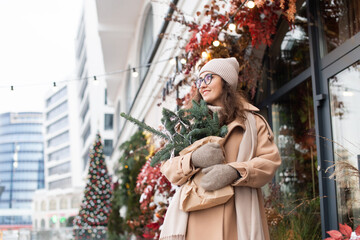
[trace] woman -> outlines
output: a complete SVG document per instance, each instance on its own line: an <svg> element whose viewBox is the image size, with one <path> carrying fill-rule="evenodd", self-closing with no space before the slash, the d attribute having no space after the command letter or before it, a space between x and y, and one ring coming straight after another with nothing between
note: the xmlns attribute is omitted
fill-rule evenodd
<svg viewBox="0 0 360 240"><path fill-rule="evenodd" d="M218 143L207 143L196 150L181 157L175 157L165 162L161 168L162 173L174 184L181 186L200 170L205 174L201 180L201 187L208 191L213 191L229 185L233 185L235 194L224 204L201 210L185 213L179 209L179 199L181 188L174 197L167 212L160 239L212 240L261 240L270 239L264 210L262 193L260 188L272 180L276 170L281 163L280 156L277 148L273 141L273 134L265 119L256 113L258 109L250 104L236 91L238 80L239 64L235 58L227 58L223 59L213 59L203 66L199 74L200 78L195 82L198 89L196 100L204 99L210 110L218 112L220 116L220 121L228 126L228 133L225 137L225 142L222 149Z"/></svg>

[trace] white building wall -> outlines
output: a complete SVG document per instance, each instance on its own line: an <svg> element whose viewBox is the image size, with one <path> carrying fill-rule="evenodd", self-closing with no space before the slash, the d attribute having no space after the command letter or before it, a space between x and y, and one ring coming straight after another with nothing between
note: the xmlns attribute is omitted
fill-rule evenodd
<svg viewBox="0 0 360 240"><path fill-rule="evenodd" d="M161 101L162 90L165 85L166 81L159 76L168 77L174 77L174 66L170 64L170 61L162 61L179 55L180 51L178 45L180 41L174 40L162 39L160 44L156 50L155 58L152 60L153 64L150 68L140 90L140 79L132 77L132 88L131 95L137 99L133 99L133 106L129 114L138 119L143 120L149 125L156 128L160 125L161 113L163 106L172 110L176 110L176 92L166 97L166 101ZM129 51L126 58L127 65L135 66L139 66L139 59L141 48L141 41L143 37L143 31L148 8L152 5L154 14L153 17L154 24L153 30L154 44L157 40L161 29L165 23L164 18L168 13L170 5L151 1L143 1L138 19L136 23L133 39L130 44ZM118 148L123 142L128 140L138 127L130 122L126 122L121 118L119 125L115 124L115 132L121 133L116 136L116 141L115 150L111 157L113 162L117 161L121 154ZM125 80L118 84L111 79L107 79L108 88L112 88L113 94L109 95L114 103L121 102L120 113L126 109L126 98L127 89ZM196 16L196 12L210 1L201 1L179 0L177 6L188 16ZM177 23L171 22L167 25L166 33L177 35L185 39L189 37L188 29L181 26ZM116 109L114 122L118 123L119 114ZM157 105L161 102L161 106Z"/></svg>

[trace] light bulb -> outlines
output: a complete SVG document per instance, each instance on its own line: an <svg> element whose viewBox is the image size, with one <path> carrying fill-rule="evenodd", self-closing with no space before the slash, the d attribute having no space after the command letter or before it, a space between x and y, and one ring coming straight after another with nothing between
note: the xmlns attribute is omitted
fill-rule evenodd
<svg viewBox="0 0 360 240"><path fill-rule="evenodd" d="M183 58L180 60L181 64L186 64L187 62L188 61L184 58Z"/></svg>
<svg viewBox="0 0 360 240"><path fill-rule="evenodd" d="M135 69L134 67L133 69L132 72L133 70L132 75L134 77L138 77L138 73Z"/></svg>
<svg viewBox="0 0 360 240"><path fill-rule="evenodd" d="M172 65L175 65L176 63L175 57L174 59L173 57L170 61L171 66Z"/></svg>
<svg viewBox="0 0 360 240"><path fill-rule="evenodd" d="M236 29L236 25L233 23L231 23L229 24L229 28L231 31L235 31Z"/></svg>
<svg viewBox="0 0 360 240"><path fill-rule="evenodd" d="M208 53L205 51L203 51L201 55L203 57L201 58L206 58L207 60L208 56Z"/></svg>
<svg viewBox="0 0 360 240"><path fill-rule="evenodd" d="M252 0L248 1L247 6L247 7L251 9L255 7L255 5L254 1L250 1Z"/></svg>
<svg viewBox="0 0 360 240"><path fill-rule="evenodd" d="M217 47L221 44L220 43L218 40L214 40L216 41L213 41L212 45L213 43L213 46Z"/></svg>

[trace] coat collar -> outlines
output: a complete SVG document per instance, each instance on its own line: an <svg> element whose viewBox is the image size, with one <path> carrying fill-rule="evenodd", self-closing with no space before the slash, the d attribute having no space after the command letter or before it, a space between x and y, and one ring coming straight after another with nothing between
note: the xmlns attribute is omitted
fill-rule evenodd
<svg viewBox="0 0 360 240"><path fill-rule="evenodd" d="M246 130L245 123L238 118L236 119L227 125L228 127L228 133L230 133L233 129L237 127L241 127L244 130ZM259 112L259 109L254 106L248 102L247 101L243 103L244 109L245 110L251 112Z"/></svg>

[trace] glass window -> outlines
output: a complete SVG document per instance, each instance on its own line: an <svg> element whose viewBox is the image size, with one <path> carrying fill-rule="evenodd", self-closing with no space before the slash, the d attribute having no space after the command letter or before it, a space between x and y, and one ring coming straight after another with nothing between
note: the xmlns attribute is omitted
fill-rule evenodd
<svg viewBox="0 0 360 240"><path fill-rule="evenodd" d="M67 199L66 198L62 198L60 201L60 209L67 209L68 208Z"/></svg>
<svg viewBox="0 0 360 240"><path fill-rule="evenodd" d="M59 100L67 95L67 88L66 86L64 87L49 98L48 98L46 102L46 106L48 107Z"/></svg>
<svg viewBox="0 0 360 240"><path fill-rule="evenodd" d="M323 33L325 40L324 44L323 55L330 52L360 31L360 2L357 0L320 0L320 12L322 23Z"/></svg>
<svg viewBox="0 0 360 240"><path fill-rule="evenodd" d="M59 130L69 125L68 116L66 116L62 118L51 124L47 127L47 133L49 134Z"/></svg>
<svg viewBox="0 0 360 240"><path fill-rule="evenodd" d="M116 112L116 118L117 136L120 133L121 129L121 115L120 117L121 111L121 107L120 102L119 100L117 105Z"/></svg>
<svg viewBox="0 0 360 240"><path fill-rule="evenodd" d="M305 70L310 66L310 59L308 30L308 26L306 10L306 3L304 0L300 0L299 3L302 3L295 17L294 27L290 30L289 24L284 19L281 23L276 34L276 37L267 57L267 70L268 74L265 78L270 78L271 94ZM267 79L262 80L266 81Z"/></svg>
<svg viewBox="0 0 360 240"><path fill-rule="evenodd" d="M49 203L49 210L56 210L56 201L53 199L51 199Z"/></svg>
<svg viewBox="0 0 360 240"><path fill-rule="evenodd" d="M68 110L68 102L66 101L62 103L61 104L50 111L46 114L47 118L47 120L50 120L60 115L66 111Z"/></svg>
<svg viewBox="0 0 360 240"><path fill-rule="evenodd" d="M83 144L83 146L86 142L86 141L88 138L91 132L91 128L90 123L87 128L85 130L82 136Z"/></svg>
<svg viewBox="0 0 360 240"><path fill-rule="evenodd" d="M329 79L329 84L333 141L334 155L335 163L340 165L336 167L339 172L336 183L337 195L338 219L341 224L345 223L357 227L360 223L360 200L359 178L355 176L350 168L356 169L360 169L360 157L359 153L360 133L360 128L358 122L360 118L359 104L360 100L360 60Z"/></svg>
<svg viewBox="0 0 360 240"><path fill-rule="evenodd" d="M110 156L112 154L113 146L112 147L113 143L113 140L109 140L105 139L104 142L104 149L103 151L106 156Z"/></svg>
<svg viewBox="0 0 360 240"><path fill-rule="evenodd" d="M83 169L84 171L86 167L88 162L89 162L90 159L89 154L86 153L83 157Z"/></svg>
<svg viewBox="0 0 360 240"><path fill-rule="evenodd" d="M64 143L68 141L69 141L69 132L67 131L63 133L52 138L47 141L48 145L48 147L54 147Z"/></svg>
<svg viewBox="0 0 360 240"><path fill-rule="evenodd" d="M50 182L49 183L49 188L50 190L60 188L66 188L71 187L71 177L70 177Z"/></svg>
<svg viewBox="0 0 360 240"><path fill-rule="evenodd" d="M141 66L145 66L148 62L152 49L154 40L153 31L153 10L151 6L150 5L150 9L148 10L146 18L144 22L143 33L141 46L140 55L140 64ZM145 67L146 68L142 68L138 69L140 73L139 75L139 79L140 81L143 79L149 68Z"/></svg>
<svg viewBox="0 0 360 240"><path fill-rule="evenodd" d="M41 203L41 211L46 211L46 202L44 199Z"/></svg>
<svg viewBox="0 0 360 240"><path fill-rule="evenodd" d="M105 114L104 117L105 115L104 124L104 129L107 130L112 130L113 128L113 114Z"/></svg>
<svg viewBox="0 0 360 240"><path fill-rule="evenodd" d="M88 80L86 79L83 80L84 82L81 87L80 96L80 100L83 100L88 84ZM87 76L87 72L86 71L85 76Z"/></svg>
<svg viewBox="0 0 360 240"><path fill-rule="evenodd" d="M85 120L85 116L86 118L88 111L89 113L89 102L87 98L84 108L83 106L83 110L81 112L81 117L83 123Z"/></svg>
<svg viewBox="0 0 360 240"><path fill-rule="evenodd" d="M301 207L296 206L302 201L316 199L319 195L318 186L317 161L315 136L315 126L311 79L307 79L272 105L272 119L274 136L274 140L279 149L282 161L282 163L275 175L275 182L279 189L279 194L278 198L286 213L288 213L292 210L298 213L301 219L306 219L308 225L314 226L311 230L312 239L321 239L320 212L320 207L318 199L314 201L310 201L311 204L305 204ZM293 227L292 224L302 224L290 217L283 220ZM280 238L272 236L272 240ZM306 237L300 239L308 239L308 234Z"/></svg>
<svg viewBox="0 0 360 240"><path fill-rule="evenodd" d="M49 176L57 174L64 174L70 172L70 162L66 162L66 163L61 164L57 166L49 168Z"/></svg>
<svg viewBox="0 0 360 240"><path fill-rule="evenodd" d="M69 157L70 155L70 147L68 146L65 147L60 149L56 151L49 154L48 155L48 161L51 161L65 159Z"/></svg>
<svg viewBox="0 0 360 240"><path fill-rule="evenodd" d="M73 197L71 200L71 208L79 208L80 206L80 201L78 197Z"/></svg>

